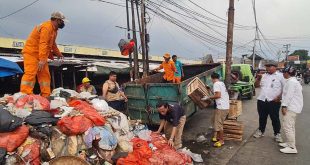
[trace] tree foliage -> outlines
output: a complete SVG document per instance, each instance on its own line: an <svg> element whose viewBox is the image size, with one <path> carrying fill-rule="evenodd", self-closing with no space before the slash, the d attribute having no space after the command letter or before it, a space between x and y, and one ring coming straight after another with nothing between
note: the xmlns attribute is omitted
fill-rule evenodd
<svg viewBox="0 0 310 165"><path fill-rule="evenodd" d="M308 50L302 49L298 50L296 50L291 54L290 55L290 56L295 55L299 55L299 59L302 60L309 60L310 58L308 55Z"/></svg>

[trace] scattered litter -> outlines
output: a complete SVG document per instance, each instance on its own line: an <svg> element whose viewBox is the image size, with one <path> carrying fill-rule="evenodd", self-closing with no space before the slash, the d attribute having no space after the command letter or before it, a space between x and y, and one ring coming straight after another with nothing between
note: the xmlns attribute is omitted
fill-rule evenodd
<svg viewBox="0 0 310 165"><path fill-rule="evenodd" d="M200 143L208 140L207 139L204 135L199 135L196 140L199 144Z"/></svg>
<svg viewBox="0 0 310 165"><path fill-rule="evenodd" d="M203 153L207 155L211 152L208 150L203 150Z"/></svg>
<svg viewBox="0 0 310 165"><path fill-rule="evenodd" d="M0 163L11 164L37 165L42 164L46 165L61 164L65 164L69 161L76 162L75 165L83 164L125 165L148 164L152 165L175 164L192 164L192 159L197 161L199 156L186 150L186 153L179 152L168 145L168 140L162 135L153 133L148 129L147 125L141 124L141 120L131 120L124 114L108 106L106 100L101 100L96 96L86 92L78 93L69 89L58 88L53 90L51 96L47 99L38 95L25 95L21 93L17 93L13 95L6 95L0 99ZM197 141L201 142L206 141L205 136L197 137Z"/></svg>
<svg viewBox="0 0 310 165"><path fill-rule="evenodd" d="M200 154L196 154L192 152L188 149L186 147L180 150L177 150L180 152L190 156L193 160L195 162L202 163L203 161L203 160Z"/></svg>

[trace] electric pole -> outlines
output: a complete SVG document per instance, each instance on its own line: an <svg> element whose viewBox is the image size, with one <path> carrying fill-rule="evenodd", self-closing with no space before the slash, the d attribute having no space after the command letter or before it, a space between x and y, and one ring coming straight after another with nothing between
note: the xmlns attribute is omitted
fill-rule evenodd
<svg viewBox="0 0 310 165"><path fill-rule="evenodd" d="M256 35L255 33L255 38L254 43L252 55L252 64L254 70L255 68L255 64L256 50L256 44L257 38L256 40Z"/></svg>
<svg viewBox="0 0 310 165"><path fill-rule="evenodd" d="M234 18L234 0L229 0L228 18L227 36L226 51L226 63L225 74L226 72L225 82L226 86L229 86L231 83L231 79L230 77L231 73L232 55L233 40L233 36Z"/></svg>
<svg viewBox="0 0 310 165"><path fill-rule="evenodd" d="M285 49L285 56L286 54L285 63L285 67L288 63L288 56L290 44L287 44L283 45Z"/></svg>
<svg viewBox="0 0 310 165"><path fill-rule="evenodd" d="M134 79L139 79L139 65L138 56L137 41L136 32L135 21L135 17L134 6L135 0L131 0L131 4L132 18L132 27L133 39L135 43L134 54Z"/></svg>
<svg viewBox="0 0 310 165"><path fill-rule="evenodd" d="M145 7L144 5L145 1L143 0L141 0L140 9L141 7L141 23L140 36L141 42L142 54L143 70L143 77L146 77L148 75L147 71L147 67L148 63L146 63L146 49L145 32Z"/></svg>
<svg viewBox="0 0 310 165"><path fill-rule="evenodd" d="M126 8L127 24L127 38L128 40L132 39L130 37L130 29L129 14L129 9L128 0L126 0ZM130 53L129 56L129 60L130 74L130 78L132 82L133 79L133 75L132 70L133 72L132 67L132 53Z"/></svg>
<svg viewBox="0 0 310 165"><path fill-rule="evenodd" d="M148 33L147 32L147 28L146 13L146 6L144 0L143 0L144 16L144 20L145 24L144 26L145 42L145 53L146 67L147 77L149 74L149 56L148 51L149 53L149 48L148 43L150 42L150 38Z"/></svg>

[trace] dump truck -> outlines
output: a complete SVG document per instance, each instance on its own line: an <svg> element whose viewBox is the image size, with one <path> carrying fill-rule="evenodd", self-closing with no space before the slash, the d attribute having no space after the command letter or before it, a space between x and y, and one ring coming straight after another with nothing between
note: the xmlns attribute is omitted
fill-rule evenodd
<svg viewBox="0 0 310 165"><path fill-rule="evenodd" d="M196 77L198 77L206 84L212 86L211 75L212 72L216 72L223 76L222 65L218 63L214 64L188 65L183 65L183 70L185 76L180 84L168 83L162 83L163 73L159 73L134 81L124 84L124 90L128 100L127 106L130 119L141 119L144 123L153 124L159 124L159 117L156 109L156 105L159 100L166 101L170 103L179 103L185 110L187 118L188 117L194 114L197 110L197 106L193 102L187 95L186 91L187 85L190 81Z"/></svg>
<svg viewBox="0 0 310 165"><path fill-rule="evenodd" d="M225 76L225 67L219 63L214 63L212 64L184 65L183 68L184 74L185 76L180 84L168 83L162 83L162 79L163 73L159 73L124 84L124 91L127 96L128 100L127 106L129 117L132 119L138 119L143 121L144 123L158 125L160 120L157 112L156 105L159 100L166 101L170 103L177 103L181 105L184 109L187 117L191 116L199 109L194 103L188 96L187 91L187 86L196 76L205 84L212 88L213 84L211 80L211 74L214 72L218 73L222 80ZM239 89L244 92L246 88L244 86L249 86L249 82L246 85L244 81L242 86L239 82L239 84L235 84L230 87L233 89Z"/></svg>

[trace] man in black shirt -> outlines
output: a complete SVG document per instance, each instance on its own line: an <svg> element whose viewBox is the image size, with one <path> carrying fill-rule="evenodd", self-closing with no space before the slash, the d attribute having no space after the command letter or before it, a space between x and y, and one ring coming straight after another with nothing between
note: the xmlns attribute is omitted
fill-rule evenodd
<svg viewBox="0 0 310 165"><path fill-rule="evenodd" d="M160 133L164 128L164 131L166 138L169 138L168 144L172 147L174 147L178 149L182 147L182 136L184 125L186 121L186 117L184 109L178 104L169 104L166 102L159 102L156 106L159 114L160 122L160 126L157 132L158 133Z"/></svg>

